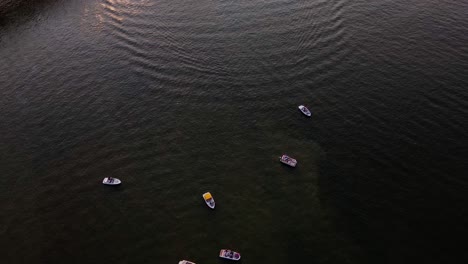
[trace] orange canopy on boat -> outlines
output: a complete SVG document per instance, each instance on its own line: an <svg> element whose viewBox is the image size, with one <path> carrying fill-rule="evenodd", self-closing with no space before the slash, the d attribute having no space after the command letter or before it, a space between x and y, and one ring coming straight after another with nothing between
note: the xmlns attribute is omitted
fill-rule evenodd
<svg viewBox="0 0 468 264"><path fill-rule="evenodd" d="M212 197L211 193L208 192L203 195L203 196L205 200L211 199Z"/></svg>

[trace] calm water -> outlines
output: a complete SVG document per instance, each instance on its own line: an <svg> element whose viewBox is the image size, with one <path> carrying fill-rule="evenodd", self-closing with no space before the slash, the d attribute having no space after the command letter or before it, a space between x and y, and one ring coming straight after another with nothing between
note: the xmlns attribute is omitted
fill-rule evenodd
<svg viewBox="0 0 468 264"><path fill-rule="evenodd" d="M222 263L216 256L220 248L231 248L242 253L242 263L452 263L465 261L468 180L466 176L468 151L468 1L447 0L368 0L297 0L199 0L195 1L123 0L48 0L33 8L22 9L1 21L0 39L0 263L176 263L183 258L201 263ZM299 160L298 168L291 169L279 164L276 157L285 152ZM218 205L215 211L208 210L200 195L211 190ZM120 178L124 185L113 189L99 183L105 175ZM309 119L299 113L297 105L307 104L314 114Z"/></svg>

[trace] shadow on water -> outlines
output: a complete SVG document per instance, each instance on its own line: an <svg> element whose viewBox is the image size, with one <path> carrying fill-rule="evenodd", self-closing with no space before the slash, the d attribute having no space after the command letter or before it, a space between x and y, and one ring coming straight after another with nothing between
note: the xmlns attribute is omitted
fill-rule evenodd
<svg viewBox="0 0 468 264"><path fill-rule="evenodd" d="M353 238L369 258L369 263L420 263L444 263L449 260L461 263L466 261L466 256L460 256L464 250L459 242L468 231L464 222L467 218L466 197L461 190L463 186L448 182L450 178L460 178L462 159L449 156L443 144L433 144L430 150L400 143L397 136L393 136L378 147L386 150L378 153L370 142L376 143L378 140L369 139L369 133L364 137L349 130L349 134L343 136L342 142L337 137L333 142L326 142L324 148L328 150L321 160L319 184L321 202L330 208L336 208L332 216L338 228ZM403 166L394 159L405 160L405 164L414 164L411 166ZM338 146L347 146L347 150Z"/></svg>
<svg viewBox="0 0 468 264"><path fill-rule="evenodd" d="M13 24L20 24L30 20L37 16L41 12L46 8L52 4L53 4L59 1L55 0L7 0L5 1L0 1L0 29L6 26Z"/></svg>

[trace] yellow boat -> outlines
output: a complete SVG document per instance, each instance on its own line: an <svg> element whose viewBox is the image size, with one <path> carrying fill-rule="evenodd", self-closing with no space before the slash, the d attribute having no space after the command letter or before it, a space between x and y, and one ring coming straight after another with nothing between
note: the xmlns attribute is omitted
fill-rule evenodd
<svg viewBox="0 0 468 264"><path fill-rule="evenodd" d="M207 192L203 194L203 198L208 207L210 207L212 209L216 208L215 207L215 203L214 199L211 194L210 192Z"/></svg>

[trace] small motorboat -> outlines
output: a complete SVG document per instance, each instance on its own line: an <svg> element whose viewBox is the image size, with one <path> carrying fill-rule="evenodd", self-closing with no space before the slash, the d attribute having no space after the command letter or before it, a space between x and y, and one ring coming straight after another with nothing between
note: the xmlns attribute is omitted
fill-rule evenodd
<svg viewBox="0 0 468 264"><path fill-rule="evenodd" d="M237 261L240 260L241 256L240 253L226 249L221 249L219 255L220 258L224 258L225 259Z"/></svg>
<svg viewBox="0 0 468 264"><path fill-rule="evenodd" d="M179 260L179 264L197 264L195 263L190 261L184 260L180 261Z"/></svg>
<svg viewBox="0 0 468 264"><path fill-rule="evenodd" d="M288 165L292 167L296 167L297 163L297 160L288 156L284 154L279 158L279 159L281 163Z"/></svg>
<svg viewBox="0 0 468 264"><path fill-rule="evenodd" d="M215 207L215 203L214 199L211 194L210 192L207 192L203 194L203 198L208 207L210 207L212 209L216 208Z"/></svg>
<svg viewBox="0 0 468 264"><path fill-rule="evenodd" d="M303 105L301 105L298 107L301 112L305 115L309 117L311 116L311 113L308 108Z"/></svg>
<svg viewBox="0 0 468 264"><path fill-rule="evenodd" d="M102 183L105 185L117 185L121 184L121 180L117 179L118 178L107 177L103 179Z"/></svg>

